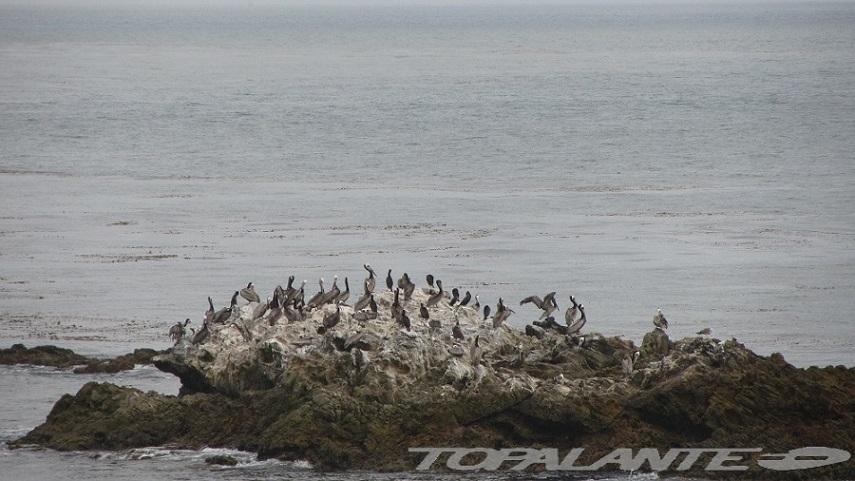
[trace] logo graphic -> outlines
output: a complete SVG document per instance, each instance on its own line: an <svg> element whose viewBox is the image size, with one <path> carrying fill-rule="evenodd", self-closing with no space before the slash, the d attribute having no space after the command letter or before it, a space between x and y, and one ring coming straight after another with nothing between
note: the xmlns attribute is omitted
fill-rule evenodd
<svg viewBox="0 0 855 481"><path fill-rule="evenodd" d="M543 465L547 471L595 471L607 466L617 466L618 470L631 471L639 470L646 463L652 471L672 470L685 471L697 465L703 454L709 459L702 468L707 471L742 471L750 469L745 458L749 453L761 453L763 448L672 448L661 455L656 448L642 448L636 452L628 448L618 448L589 465L577 465L576 461L583 452L585 448L573 448L562 459L557 449L551 448L539 449L523 448L492 449L488 448L445 448L423 447L408 449L414 453L426 453L416 470L430 470L443 454L447 454L444 467L452 470L467 471L498 471L504 463L514 463L508 470L520 471L534 465ZM759 454L756 465L773 471L785 471L809 469L844 462L850 459L851 454L844 450L825 447L804 447L781 453Z"/></svg>

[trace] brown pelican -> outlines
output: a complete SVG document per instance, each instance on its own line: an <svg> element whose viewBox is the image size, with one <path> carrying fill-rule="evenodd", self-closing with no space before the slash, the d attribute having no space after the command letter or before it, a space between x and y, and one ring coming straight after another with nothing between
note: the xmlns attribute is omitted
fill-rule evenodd
<svg viewBox="0 0 855 481"><path fill-rule="evenodd" d="M213 317L212 322L220 324L228 321L232 316L234 312L237 301L237 297L239 296L239 292L235 291L232 297L231 302L229 307L226 307L217 312Z"/></svg>
<svg viewBox="0 0 855 481"><path fill-rule="evenodd" d="M353 307L354 312L357 312L366 308L373 297L373 294L367 293L355 303Z"/></svg>
<svg viewBox="0 0 855 481"><path fill-rule="evenodd" d="M318 306L320 301L325 294L323 277L319 277L319 283L320 289L318 293L317 293L308 301L307 306L310 309Z"/></svg>
<svg viewBox="0 0 855 481"><path fill-rule="evenodd" d="M284 290L278 285L275 291L281 291L280 295L283 299L287 299L291 297L295 290L293 286L293 283L295 279L295 276L291 275L288 279L287 287Z"/></svg>
<svg viewBox="0 0 855 481"><path fill-rule="evenodd" d="M264 315L271 306L272 301L273 302L272 298L268 297L266 303L259 303L254 309L252 315L252 320L258 319L264 316Z"/></svg>
<svg viewBox="0 0 855 481"><path fill-rule="evenodd" d="M181 342L184 337L186 333L186 327L191 321L188 317L183 324L178 322L170 328L169 333L169 337L173 340L176 345Z"/></svg>
<svg viewBox="0 0 855 481"><path fill-rule="evenodd" d="M453 307L457 302L459 299L459 291L457 288L453 288L452 291L452 296L450 300L449 301L449 305Z"/></svg>
<svg viewBox="0 0 855 481"><path fill-rule="evenodd" d="M640 352L636 350L631 355L627 355L622 361L622 367L623 373L627 376L631 376L634 370L634 366L640 356Z"/></svg>
<svg viewBox="0 0 855 481"><path fill-rule="evenodd" d="M467 290L466 293L464 297L460 300L459 305L460 306L465 306L470 302L471 298L471 293Z"/></svg>
<svg viewBox="0 0 855 481"><path fill-rule="evenodd" d="M308 282L305 278L301 284L300 288L296 289L292 289L290 292L286 292L285 302L282 304L287 304L301 297L304 293L305 284Z"/></svg>
<svg viewBox="0 0 855 481"><path fill-rule="evenodd" d="M337 299L341 292L337 285L337 274L334 278L333 284L330 289L330 290L326 292L318 302L318 307L326 304L333 303Z"/></svg>
<svg viewBox="0 0 855 481"><path fill-rule="evenodd" d="M576 317L579 312L579 308L578 310L579 305L576 301L574 296L570 294L569 298L572 304L572 306L566 310L565 315L565 325L570 326L576 321Z"/></svg>
<svg viewBox="0 0 855 481"><path fill-rule="evenodd" d="M209 296L208 298L209 308L205 313L205 321L207 322L211 322L215 313L215 310L213 305L212 298Z"/></svg>
<svg viewBox="0 0 855 481"><path fill-rule="evenodd" d="M365 289L366 293L373 293L375 286L376 281L375 279L376 275L371 266L367 263L362 266L369 272L369 277L365 279L364 284Z"/></svg>
<svg viewBox="0 0 855 481"><path fill-rule="evenodd" d="M372 294L369 298L369 304L370 310L366 311L362 310L353 314L353 319L361 322L378 318L378 307Z"/></svg>
<svg viewBox="0 0 855 481"><path fill-rule="evenodd" d="M392 291L394 283L391 274L392 269L389 269L387 275L386 280L386 284L389 290Z"/></svg>
<svg viewBox="0 0 855 481"><path fill-rule="evenodd" d="M584 310L584 306L580 304L578 307L580 314L580 318L576 322L571 325L567 327L567 335L574 335L579 332L586 323L587 319L586 320L586 315Z"/></svg>
<svg viewBox="0 0 855 481"><path fill-rule="evenodd" d="M207 322L203 322L203 326L198 330L200 331L195 332L191 338L191 344L196 345L203 343L208 338L210 333Z"/></svg>
<svg viewBox="0 0 855 481"><path fill-rule="evenodd" d="M346 289L338 295L337 299L335 299L331 302L335 302L338 304L345 304L350 295L350 290L349 286L348 279L349 278L345 277L345 283Z"/></svg>
<svg viewBox="0 0 855 481"><path fill-rule="evenodd" d="M323 321L323 328L329 329L333 327L339 323L341 318L340 306L337 306L335 311L324 316Z"/></svg>
<svg viewBox="0 0 855 481"><path fill-rule="evenodd" d="M398 287L403 291L404 295L404 300L409 301L415 288L415 284L411 281L407 273L404 273L402 277L398 281Z"/></svg>
<svg viewBox="0 0 855 481"><path fill-rule="evenodd" d="M711 333L711 328L708 327L701 330L696 333L698 335L704 336L702 335L710 335Z"/></svg>
<svg viewBox="0 0 855 481"><path fill-rule="evenodd" d="M294 297L293 302L295 307L302 310L305 306L305 292L302 286L297 292L297 293ZM304 279L303 283L304 285L306 281Z"/></svg>
<svg viewBox="0 0 855 481"><path fill-rule="evenodd" d="M466 338L465 337L459 324L459 320L456 320L455 324L452 329L452 334L454 339L460 340L464 340Z"/></svg>
<svg viewBox="0 0 855 481"><path fill-rule="evenodd" d="M260 299L254 288L253 282L249 282L247 286L240 290L240 296L249 302L260 302Z"/></svg>
<svg viewBox="0 0 855 481"><path fill-rule="evenodd" d="M536 295L530 296L520 301L520 305L527 303L532 303L540 309L544 311L539 319L544 319L550 315L554 311L559 308L554 298L556 293L553 291L544 296L543 299Z"/></svg>
<svg viewBox="0 0 855 481"><path fill-rule="evenodd" d="M482 349L479 343L479 335L476 336L474 343L470 348L470 358L473 366L477 366L480 364L482 356Z"/></svg>
<svg viewBox="0 0 855 481"><path fill-rule="evenodd" d="M297 310L291 309L287 305L283 305L281 309L282 313L289 323L293 323L300 320L300 316ZM293 306L293 301L292 304Z"/></svg>
<svg viewBox="0 0 855 481"><path fill-rule="evenodd" d="M497 306L497 310L493 317L492 323L494 329L499 327L514 311L509 308L503 304L502 298L500 298Z"/></svg>
<svg viewBox="0 0 855 481"><path fill-rule="evenodd" d="M439 289L438 292L430 296L426 303L426 307L431 307L437 305L439 301L443 298L443 294L442 281L440 280L436 280L436 285Z"/></svg>
<svg viewBox="0 0 855 481"><path fill-rule="evenodd" d="M284 315L285 308L284 306L280 306L271 309L267 321L270 326L274 326Z"/></svg>
<svg viewBox="0 0 855 481"><path fill-rule="evenodd" d="M475 302L472 307L476 312L480 311L481 307L479 295L477 293L475 296Z"/></svg>
<svg viewBox="0 0 855 481"><path fill-rule="evenodd" d="M653 319L653 323L655 327L661 330L668 328L668 322L662 313L661 309L657 309L657 313Z"/></svg>
<svg viewBox="0 0 855 481"><path fill-rule="evenodd" d="M273 294L273 299L275 303L272 307L277 307L285 302L287 295L281 285L277 285L274 289Z"/></svg>
<svg viewBox="0 0 855 481"><path fill-rule="evenodd" d="M410 301L414 292L415 288L416 287L414 283L410 282L407 286L404 291L404 297L405 301Z"/></svg>

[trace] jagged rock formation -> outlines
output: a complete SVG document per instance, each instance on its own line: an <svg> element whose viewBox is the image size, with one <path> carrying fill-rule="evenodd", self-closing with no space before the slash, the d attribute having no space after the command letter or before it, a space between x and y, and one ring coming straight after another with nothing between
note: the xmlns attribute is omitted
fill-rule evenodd
<svg viewBox="0 0 855 481"><path fill-rule="evenodd" d="M239 318L210 328L208 340L196 346L184 342L153 361L158 368L182 378L182 394L175 397L90 382L77 395L60 398L46 422L16 443L33 443L57 449L117 449L169 443L187 447L224 446L254 451L264 458L307 459L320 469L412 470L422 457L407 451L411 447L555 448L563 451L584 446L578 463L585 465L616 448L681 448L763 447L765 452L782 452L806 446L829 446L855 453L855 368L795 369L779 355L759 357L737 342L698 337L673 342L658 328L645 336L637 361L632 341L592 334L572 338L547 328L532 336L504 325L495 328L470 308L451 309L443 302L429 314L443 326L437 329L413 315L409 331L390 318L392 294L377 293L381 316L361 324L353 319L352 309L342 306L340 323L320 335L317 328L335 308L327 305L300 322L270 324L267 318L251 320L251 306L242 307ZM765 471L749 461L745 476L794 479L855 478L852 461L805 471L783 472ZM414 313L431 293L418 289L403 308ZM454 340L450 330L458 320L467 340ZM688 473L709 477L733 472L708 472L698 468ZM252 335L249 341L238 327L243 326ZM477 335L480 355L473 348Z"/></svg>
<svg viewBox="0 0 855 481"><path fill-rule="evenodd" d="M22 344L16 344L8 349L0 349L0 364L26 364L56 367L61 369L74 368L73 372L79 374L106 373L114 373L132 369L137 365L151 364L154 357L166 353L149 349L136 349L133 353L124 355L111 359L103 359L91 358L77 354L71 350L50 345L27 348Z"/></svg>
<svg viewBox="0 0 855 481"><path fill-rule="evenodd" d="M14 344L11 348L5 349L0 349L0 364L8 365L15 364L26 364L42 366L49 366L61 368L68 368L77 365L86 364L89 359L84 356L76 354L71 349L60 348L56 346L38 346L34 348L27 348L22 344Z"/></svg>

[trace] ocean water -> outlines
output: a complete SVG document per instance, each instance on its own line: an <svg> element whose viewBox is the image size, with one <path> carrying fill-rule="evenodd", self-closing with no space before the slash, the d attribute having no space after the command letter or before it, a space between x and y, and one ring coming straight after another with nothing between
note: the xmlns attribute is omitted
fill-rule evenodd
<svg viewBox="0 0 855 481"><path fill-rule="evenodd" d="M731 3L493 5L273 6L248 2L211 6L17 6L0 2L0 346L55 344L92 356L122 355L136 347L166 348L168 327L188 317L200 323L209 294L218 308L250 280L264 296L293 274L314 294L319 278L348 277L357 292L369 262L382 278L407 272L420 284L428 273L493 305L555 290L562 313L570 293L587 307L587 330L640 341L658 307L668 317L671 337L682 338L709 326L715 338L736 338L760 354L779 352L795 366L855 364L855 159L855 3L790 1ZM305 466L249 462L238 469L210 468L194 454L152 448L148 453L59 454L47 451L0 451L0 464L21 479L51 479L68 465L88 479L152 478L179 471L182 478L264 479L314 476ZM92 377L26 367L2 368L0 439L9 440L39 424L62 393L75 391ZM143 368L113 381L175 394L177 380ZM539 314L529 306L519 306L508 324L521 328ZM342 479L376 477L344 472Z"/></svg>

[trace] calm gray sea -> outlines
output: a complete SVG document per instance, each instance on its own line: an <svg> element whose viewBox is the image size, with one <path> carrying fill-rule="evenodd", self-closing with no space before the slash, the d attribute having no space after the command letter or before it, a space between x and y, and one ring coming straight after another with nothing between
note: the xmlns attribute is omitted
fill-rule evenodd
<svg viewBox="0 0 855 481"><path fill-rule="evenodd" d="M250 280L265 294L294 274L313 294L319 277L348 276L357 290L369 262L381 276L406 272L421 284L427 272L491 305L555 290L562 309L571 293L587 307L588 330L640 340L658 307L669 318L671 337L683 338L709 326L716 338L735 337L762 355L779 351L794 365L855 364L855 41L855 2L629 3L527 5L271 7L248 2L204 7L27 7L0 2L0 347L53 343L90 355L116 355L138 347L165 348L168 326L187 317L199 323L210 295L218 308ZM315 476L303 466L250 462L237 469L209 468L201 459L206 453L160 451L95 455L1 450L0 464L7 479L262 479ZM0 370L0 440L12 439L41 422L62 393L75 391L91 377L17 366ZM143 368L109 380L175 394L177 380ZM508 322L518 328L536 319L535 309L520 306ZM343 473L339 479L387 479L363 473Z"/></svg>

